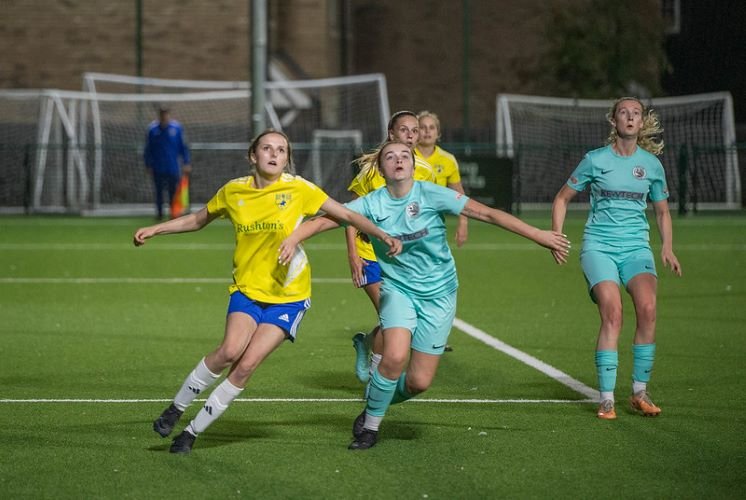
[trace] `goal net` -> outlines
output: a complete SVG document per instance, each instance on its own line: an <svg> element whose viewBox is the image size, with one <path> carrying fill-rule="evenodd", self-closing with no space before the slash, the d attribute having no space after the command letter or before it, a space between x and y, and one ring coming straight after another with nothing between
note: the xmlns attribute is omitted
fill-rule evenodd
<svg viewBox="0 0 746 500"><path fill-rule="evenodd" d="M142 156L148 123L157 118L159 107L165 104L170 108L172 117L182 123L192 155L193 169L189 197L195 207L205 203L226 180L246 174L249 168L246 157L249 140L255 133L249 125L250 91L235 82L214 82L200 86L181 81L145 79L116 76L118 87L106 88L128 93L100 92L109 82L88 76L87 90L82 92L41 91L0 91L0 147L4 153L0 192L0 211L71 212L86 214L149 214L153 212L153 185L144 166ZM352 157L364 146L377 144L384 135L389 111L383 76L377 75L358 77L301 81L267 82L266 124L288 134L294 146L297 173L305 177L320 179L320 185L333 196L341 194L338 186L345 184Z"/></svg>
<svg viewBox="0 0 746 500"><path fill-rule="evenodd" d="M385 77L381 74L373 74L310 80L285 80L275 66L269 65L269 81L265 82L267 124L288 134L293 143L312 144L314 131L319 129L338 130L360 130L364 144L376 144L386 135L386 126L389 115L389 105ZM84 91L112 93L140 93L144 94L196 92L210 90L251 90L247 81L216 81L149 78L100 73L85 73L83 80ZM248 119L249 111L248 106L245 110Z"/></svg>
<svg viewBox="0 0 746 500"><path fill-rule="evenodd" d="M513 158L513 200L519 207L544 206L550 202L587 151L603 146L610 128L605 116L613 101L559 98L504 94L498 94L497 99L497 152L499 156ZM660 159L665 169L672 203L678 203L680 207L734 209L741 207L741 188L736 147L732 99L728 92L650 99L645 103L657 112L664 130L665 149ZM587 192L578 196L579 201L589 201Z"/></svg>
<svg viewBox="0 0 746 500"><path fill-rule="evenodd" d="M87 197L88 180L85 165L85 152L80 147L80 135L86 135L79 130L80 93L42 90L1 90L0 95L0 149L2 156L0 167L0 212L60 211L61 207L73 207L81 197Z"/></svg>
<svg viewBox="0 0 746 500"><path fill-rule="evenodd" d="M36 149L32 146L37 142L38 130L38 119L40 112L42 100L37 91L1 91L0 96L0 156L1 160L0 177L0 200L3 200L0 209L12 207L16 210L23 210L28 204L31 164L36 154Z"/></svg>
<svg viewBox="0 0 746 500"><path fill-rule="evenodd" d="M352 197L351 193L346 190L356 173L353 163L354 159L362 153L363 139L361 131L357 130L314 130L310 156L310 167L307 174L307 178L320 186L324 186L327 194L338 201L343 202L349 201Z"/></svg>
<svg viewBox="0 0 746 500"><path fill-rule="evenodd" d="M91 209L101 212L152 212L153 186L144 165L143 153L147 127L157 116L159 106L170 107L172 117L184 125L194 167L190 179L190 198L195 205L205 203L226 180L246 174L248 167L245 158L250 134L247 116L249 97L246 90L170 94L90 94L92 143L96 145L92 162Z"/></svg>

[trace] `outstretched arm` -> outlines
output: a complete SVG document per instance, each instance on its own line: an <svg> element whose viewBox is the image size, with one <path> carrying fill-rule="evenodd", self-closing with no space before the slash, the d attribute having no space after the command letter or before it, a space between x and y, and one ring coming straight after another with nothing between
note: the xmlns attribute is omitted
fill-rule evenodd
<svg viewBox="0 0 746 500"><path fill-rule="evenodd" d="M401 241L388 235L363 216L350 210L343 205L330 198L323 203L320 209L327 213L323 216L314 218L304 222L297 228L281 243L279 262L285 264L289 262L293 255L298 244L316 234L340 226L340 221L350 224L365 233L377 238L389 246L388 255L393 257L399 254L402 248Z"/></svg>
<svg viewBox="0 0 746 500"><path fill-rule="evenodd" d="M672 249L673 244L672 227L672 222L668 205L667 200L663 200L653 203L654 208L662 245L661 254L661 258L665 267L670 267L673 272L679 276L683 275L681 266Z"/></svg>
<svg viewBox="0 0 746 500"><path fill-rule="evenodd" d="M393 257L401 252L401 241L391 237L365 217L349 209L345 206L330 198L321 207L326 213L339 221L343 221L355 227L362 232L376 238L389 246L389 250L388 255Z"/></svg>
<svg viewBox="0 0 746 500"><path fill-rule="evenodd" d="M565 184L556 195L552 207L552 230L563 234L563 227L567 211L567 207L569 203L578 192L566 184ZM553 250L551 251L552 255L556 262L556 263L561 265L567 263L567 254L562 254Z"/></svg>
<svg viewBox="0 0 746 500"><path fill-rule="evenodd" d="M505 212L487 206L469 198L461 214L467 217L496 225L533 241L542 246L557 252L566 257L570 247L570 243L564 234L557 231L540 230Z"/></svg>
<svg viewBox="0 0 746 500"><path fill-rule="evenodd" d="M215 219L215 215L210 215L205 207L198 212L185 215L181 217L151 226L144 227L137 230L133 237L133 242L136 247L145 244L146 240L158 235L171 234L195 231L201 229Z"/></svg>

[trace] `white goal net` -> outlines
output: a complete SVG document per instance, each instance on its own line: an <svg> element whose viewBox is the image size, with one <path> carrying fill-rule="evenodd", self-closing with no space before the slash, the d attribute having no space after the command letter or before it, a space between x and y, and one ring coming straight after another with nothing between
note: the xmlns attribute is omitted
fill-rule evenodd
<svg viewBox="0 0 746 500"><path fill-rule="evenodd" d="M319 186L325 186L326 193L337 200L343 202L349 201L352 197L351 193L346 190L356 173L353 160L362 153L363 139L361 131L357 130L314 130L310 156L310 167L307 171L306 177ZM327 168L331 165L339 168Z"/></svg>
<svg viewBox="0 0 746 500"><path fill-rule="evenodd" d="M85 130L79 119L82 111L80 93L38 90L0 90L0 150L2 154L0 162L0 211L7 212L59 211L65 207L77 207L80 199L89 196L89 182L85 151L80 145L85 143Z"/></svg>
<svg viewBox="0 0 746 500"><path fill-rule="evenodd" d="M269 80L264 84L267 95L265 111L268 125L286 132L294 143L312 143L314 131L319 129L338 130L360 130L365 144L376 144L386 135L386 126L389 115L389 105L385 77L381 74L373 74L309 80L284 80L274 65L269 65ZM102 73L85 73L83 80L83 90L89 92L158 94L226 90L251 90L247 81L215 81L148 78ZM249 112L248 104L245 111L248 120Z"/></svg>
<svg viewBox="0 0 746 500"><path fill-rule="evenodd" d="M249 140L256 133L250 129L250 91L244 82L197 82L88 74L84 92L67 92L51 90L27 91L0 91L0 147L4 155L0 176L0 211L71 212L86 214L148 214L153 212L153 186L144 166L142 156L148 123L156 119L159 106L168 105L173 118L181 122L192 154L193 171L190 186L190 200L195 207L205 203L223 183L248 171L246 156ZM385 81L381 75L365 75L356 77L316 80L267 82L266 121L269 126L287 133L293 143L297 173L311 179L321 179L320 185L334 196L347 180L352 158L364 147L377 144L384 135L389 112Z"/></svg>
<svg viewBox="0 0 746 500"><path fill-rule="evenodd" d="M513 158L513 201L520 206L548 205L587 151L603 146L609 132L609 124L604 117L613 101L558 98L505 94L497 96L497 151L499 156ZM646 104L657 112L663 127L664 151L660 158L665 168L670 192L670 202L682 207L736 209L741 207L741 187L736 146L732 98L729 92L714 93L645 100ZM588 201L587 192L579 196L580 201Z"/></svg>
<svg viewBox="0 0 746 500"><path fill-rule="evenodd" d="M33 145L37 143L39 130L38 123L43 101L38 91L6 91L0 91L0 201L0 210L6 207L12 207L20 211L28 208L31 170L31 165L36 154L36 149Z"/></svg>

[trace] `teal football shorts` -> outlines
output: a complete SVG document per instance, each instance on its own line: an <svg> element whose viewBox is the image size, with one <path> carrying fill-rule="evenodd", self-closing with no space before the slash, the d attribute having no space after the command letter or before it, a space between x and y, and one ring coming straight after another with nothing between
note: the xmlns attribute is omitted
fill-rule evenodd
<svg viewBox="0 0 746 500"><path fill-rule="evenodd" d="M657 277L655 263L651 249L647 247L635 247L628 250L615 247L608 247L602 250L597 247L591 250L582 250L580 257L580 261L591 297L593 298L592 289L595 285L603 281L613 281L626 287L628 282L635 276L642 273L649 273Z"/></svg>
<svg viewBox="0 0 746 500"><path fill-rule="evenodd" d="M425 299L409 297L400 291L391 287L386 287L385 282L381 290L380 305L380 322L383 329L398 327L407 329L412 333L411 349L428 354L441 355L444 351L455 316L457 297L457 290L445 296Z"/></svg>

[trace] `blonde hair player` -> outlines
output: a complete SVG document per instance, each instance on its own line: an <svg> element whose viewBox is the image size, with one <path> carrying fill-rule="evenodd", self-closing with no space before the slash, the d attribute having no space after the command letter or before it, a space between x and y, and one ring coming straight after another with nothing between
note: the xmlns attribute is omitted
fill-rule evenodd
<svg viewBox="0 0 746 500"><path fill-rule="evenodd" d="M448 187L460 193L465 193L462 183L458 163L454 155L443 149L437 144L441 137L441 125L438 116L432 112L425 110L417 114L420 130L419 140L414 153L427 162L433 168L437 185ZM468 238L468 217L459 216L455 239L458 247L462 246Z"/></svg>
<svg viewBox="0 0 746 500"><path fill-rule="evenodd" d="M354 285L365 290L378 315L380 299L381 270L372 247L366 235L349 227L346 230L346 240L348 253L348 260ZM358 379L363 383L367 383L370 375L381 358L383 341L379 334L381 327L377 324L369 333L359 332L352 339L356 353L355 372ZM377 167L377 158L380 151L379 147L356 160L361 169L348 188L356 197L361 197L385 185L385 181ZM391 116L387 125L387 140L398 140L413 148L418 144L420 134L418 117L413 111L401 110ZM432 167L424 160L415 158L414 180L437 182Z"/></svg>
<svg viewBox="0 0 746 500"><path fill-rule="evenodd" d="M501 227L531 240L563 257L567 255L569 243L565 236L555 231L540 230L505 212L490 208L455 191L432 183L414 180L414 152L408 145L400 142L388 142L381 148L378 161L379 169L385 180L386 186L347 204L350 209L363 215L389 234L395 235L404 242L402 252L395 258L387 257L384 248L376 241L372 242L384 276L381 288L380 319L384 343L382 360L371 376L366 407L353 423L353 440L349 448L355 450L368 449L376 444L380 424L389 406L409 399L429 388L434 378L455 317L458 282L455 264L446 238L445 214L462 215ZM282 243L280 260L289 261L299 243L317 233L340 226L335 220L325 216L306 221Z"/></svg>
<svg viewBox="0 0 746 500"><path fill-rule="evenodd" d="M597 304L601 320L596 347L595 360L600 392L600 404L597 411L598 418L610 420L617 418L614 394L618 364L618 342L622 327L622 300L620 284L625 287L633 301L636 318L636 327L633 342L633 376L630 403L634 410L646 416L658 416L662 410L652 402L647 387L653 368L656 349L655 341L657 277L655 263L649 240L649 226L645 212L648 198L652 201L662 245L660 257L664 266L669 266L676 275L681 276L681 266L673 251L672 223L667 201L668 191L663 166L656 156L663 151L663 142L659 138L662 131L657 115L647 109L642 101L633 97L624 97L615 101L607 116L611 128L606 146L587 153L555 197L552 210L552 229L562 232L568 204L578 193L590 186L591 208L585 227L580 261L592 300ZM553 251L554 258L558 264L566 263L566 256Z"/></svg>
<svg viewBox="0 0 746 500"><path fill-rule="evenodd" d="M308 216L316 214L320 210L335 218L352 224L369 234L384 241L393 256L401 250L401 242L391 238L367 220L330 198L318 187L302 178L291 174L293 165L291 144L285 134L271 129L256 136L249 147L248 158L252 166L250 175L232 180L225 184L200 211L163 223L138 229L134 235L134 244L138 247L154 236L200 230L218 217L228 218L233 224L236 244L233 259L233 283L229 288L230 296L223 340L219 346L200 360L184 381L173 401L153 423L153 429L162 437L169 436L185 410L195 398L215 382L226 368L230 367L226 378L214 389L197 415L173 441L169 451L173 453L189 453L197 436L221 415L246 386L251 376L270 354L286 340L294 341L301 321L310 304L311 286L310 268L305 252L299 246L289 259L289 265L278 263L278 250L282 241Z"/></svg>

